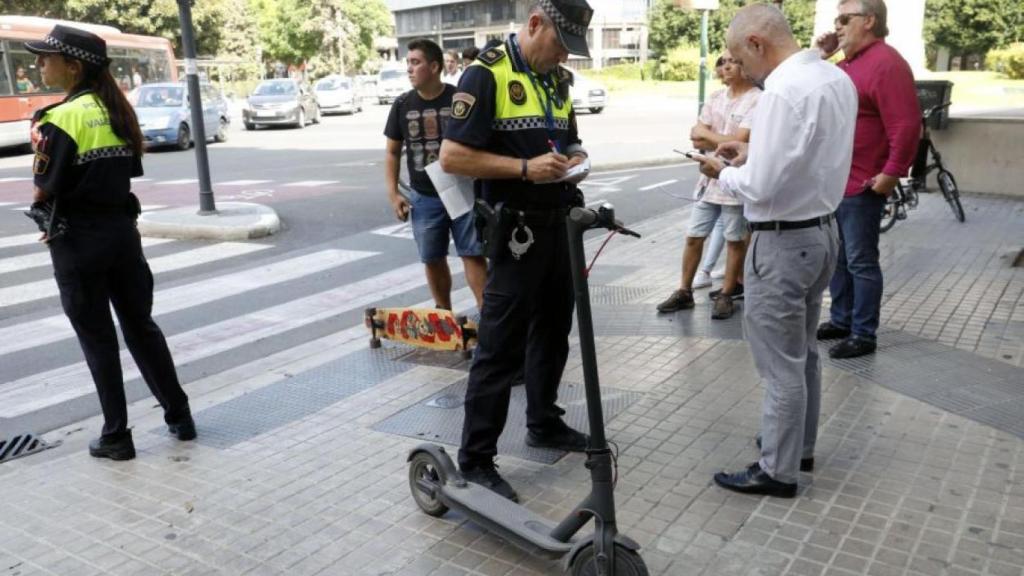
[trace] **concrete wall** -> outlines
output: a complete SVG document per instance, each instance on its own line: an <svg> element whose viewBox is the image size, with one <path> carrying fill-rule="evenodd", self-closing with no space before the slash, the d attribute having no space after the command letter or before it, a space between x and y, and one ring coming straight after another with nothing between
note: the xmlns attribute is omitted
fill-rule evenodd
<svg viewBox="0 0 1024 576"><path fill-rule="evenodd" d="M984 118L952 117L946 130L931 130L932 138L942 157L944 165L952 172L960 189L965 192L997 193L1024 197L1024 117L1010 118ZM929 176L929 187L935 186L934 173Z"/></svg>

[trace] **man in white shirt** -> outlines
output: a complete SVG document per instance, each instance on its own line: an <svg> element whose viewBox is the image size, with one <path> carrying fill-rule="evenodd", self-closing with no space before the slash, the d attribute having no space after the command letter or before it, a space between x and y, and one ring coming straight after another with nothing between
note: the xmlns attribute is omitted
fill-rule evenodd
<svg viewBox="0 0 1024 576"><path fill-rule="evenodd" d="M858 101L855 87L846 74L821 59L816 49L801 51L782 13L772 5L749 5L740 10L728 28L727 41L730 52L752 79L765 85L751 129L751 143L731 142L718 146L718 157L704 157L701 172L719 179L722 190L742 200L753 233L745 264L745 326L754 361L765 387L761 431L761 458L743 471L715 474L715 483L732 491L792 498L797 493L798 470L811 471L820 403L821 373L815 332L821 310L822 294L827 287L837 260L838 240L833 215L843 197L846 176L850 168ZM730 158L731 167L719 157Z"/></svg>
<svg viewBox="0 0 1024 576"><path fill-rule="evenodd" d="M459 68L459 53L455 50L448 50L444 53L443 60L442 83L450 84L457 87L462 74Z"/></svg>

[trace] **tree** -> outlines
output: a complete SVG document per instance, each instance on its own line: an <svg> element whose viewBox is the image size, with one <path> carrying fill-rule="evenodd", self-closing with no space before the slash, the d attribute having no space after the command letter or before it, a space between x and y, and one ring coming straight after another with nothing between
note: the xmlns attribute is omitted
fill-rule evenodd
<svg viewBox="0 0 1024 576"><path fill-rule="evenodd" d="M280 61L286 64L301 64L319 51L324 33L314 24L314 14L311 4L302 0L256 0L253 6L256 10L259 33L259 41L262 46L264 61Z"/></svg>
<svg viewBox="0 0 1024 576"><path fill-rule="evenodd" d="M159 36L169 39L175 44L177 54L181 54L181 33L177 0L154 0L143 2L136 0L68 0L65 9L65 17L70 20L114 26L127 33ZM194 4L192 12L198 55L212 55L218 52L224 13L223 0L206 0Z"/></svg>
<svg viewBox="0 0 1024 576"><path fill-rule="evenodd" d="M668 50L680 44L699 45L701 13L695 10L682 10L676 6L673 0L657 0L649 14L649 40L651 49L658 55L666 54ZM712 54L722 51L725 46L725 35L730 22L740 8L749 3L748 0L721 0L719 9L710 12L708 27L709 48ZM815 0L786 0L782 7L797 39L804 45L809 45L813 34Z"/></svg>
<svg viewBox="0 0 1024 576"><path fill-rule="evenodd" d="M926 43L932 45L936 44L948 47L953 53L966 54L983 54L994 48L1006 46L1021 39L1021 28L1024 23L1024 4L1018 0L928 0L926 4L926 14L924 32Z"/></svg>
<svg viewBox="0 0 1024 576"><path fill-rule="evenodd" d="M65 11L66 9L62 2L53 2L53 0L0 0L0 14L14 15L37 16L59 19L66 17Z"/></svg>

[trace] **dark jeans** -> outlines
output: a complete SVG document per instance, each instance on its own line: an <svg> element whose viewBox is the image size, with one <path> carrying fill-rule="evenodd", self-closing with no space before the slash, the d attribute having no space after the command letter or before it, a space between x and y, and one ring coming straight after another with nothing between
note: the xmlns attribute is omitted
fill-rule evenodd
<svg viewBox="0 0 1024 576"><path fill-rule="evenodd" d="M560 224L552 227L533 227L535 242L521 259L514 260L507 248L491 260L478 330L478 344L467 385L462 443L458 457L462 469L491 463L497 452L497 443L506 423L513 381L521 371L526 372L524 385L527 398L527 428L540 434L559 425L561 412L556 403L558 389L569 351L568 339L572 324L574 302L565 226Z"/></svg>
<svg viewBox="0 0 1024 576"><path fill-rule="evenodd" d="M76 333L96 386L105 421L102 432L104 436L117 437L127 431L127 411L118 340L110 310L112 304L119 321L126 344L146 383L165 411L165 422L175 423L186 419L190 413L187 396L181 388L169 350L162 332L152 319L153 277L142 252L140 237L132 219L125 215L70 219L70 231L50 244L51 256L64 310Z"/></svg>
<svg viewBox="0 0 1024 576"><path fill-rule="evenodd" d="M831 324L849 330L854 335L874 340L879 323L881 299L883 291L883 278L879 263L879 230L885 197L874 193L869 190L858 195L844 198L836 213L839 228L841 244L837 265L829 287L832 300L831 309Z"/></svg>

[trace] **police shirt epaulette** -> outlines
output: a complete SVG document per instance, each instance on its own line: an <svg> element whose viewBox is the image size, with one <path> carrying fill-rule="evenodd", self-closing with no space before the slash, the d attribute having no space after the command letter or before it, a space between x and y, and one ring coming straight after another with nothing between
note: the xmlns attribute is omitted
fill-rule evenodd
<svg viewBox="0 0 1024 576"><path fill-rule="evenodd" d="M505 51L495 48L491 48L478 55L478 60L490 66L496 63L506 56Z"/></svg>

